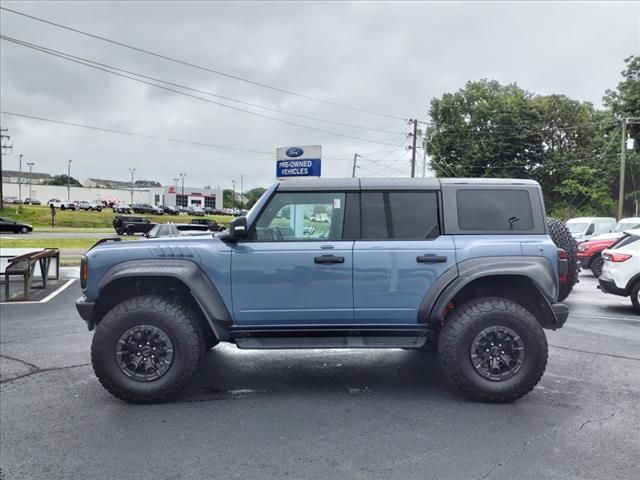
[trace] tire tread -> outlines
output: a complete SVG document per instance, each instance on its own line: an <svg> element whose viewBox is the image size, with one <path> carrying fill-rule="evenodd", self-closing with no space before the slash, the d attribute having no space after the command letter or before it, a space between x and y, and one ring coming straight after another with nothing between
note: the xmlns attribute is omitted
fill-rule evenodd
<svg viewBox="0 0 640 480"><path fill-rule="evenodd" d="M502 403L515 401L530 392L538 383L542 377L546 368L547 360L547 342L543 331L537 320L529 311L517 303L507 299L496 297L482 297L468 302L457 308L446 321L441 332L439 344L439 355L441 365L449 381L466 395L485 402ZM544 347L544 351L534 370L535 374L525 382L516 390L508 394L499 395L488 393L477 388L465 378L460 369L455 355L457 342L465 330L479 315L496 311L509 313L519 317L529 323L533 322L534 329L537 339Z"/></svg>
<svg viewBox="0 0 640 480"><path fill-rule="evenodd" d="M198 350L198 355L189 357L190 361L185 368L185 375L181 376L179 381L152 395L147 394L143 396L131 393L119 387L109 380L107 372L103 367L104 362L100 355L99 349L91 348L91 360L94 371L99 381L106 390L116 397L130 403L158 403L163 402L173 397L188 385L193 379L197 371L203 354L202 347L204 341L199 327L193 324L191 311L177 300L153 295L142 295L129 298L116 306L108 312L97 327L94 342L99 340L99 329L106 329L123 315L139 311L157 311L170 317L189 338L189 343L191 347Z"/></svg>

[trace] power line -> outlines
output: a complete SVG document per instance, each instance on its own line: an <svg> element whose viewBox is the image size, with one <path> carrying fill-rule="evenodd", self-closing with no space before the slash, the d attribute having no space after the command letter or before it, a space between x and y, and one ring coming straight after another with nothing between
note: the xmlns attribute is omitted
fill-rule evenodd
<svg viewBox="0 0 640 480"><path fill-rule="evenodd" d="M330 101L259 82L196 64L144 49L95 34L84 31L58 23L28 14L4 7L0 7L0 9L21 16L50 25L106 42L125 48L183 65L239 81L293 96L341 108L357 111L368 114L401 120L405 119L399 116L367 110L361 108Z"/></svg>
<svg viewBox="0 0 640 480"><path fill-rule="evenodd" d="M190 141L173 138L162 137L137 133L114 129L98 127L89 125L63 121L50 119L29 115L5 111L0 111L1 114L7 115L35 120L51 123L105 132L137 137L159 140L177 143L194 145L202 147L206 147L255 153L273 155L273 152L246 149L235 147Z"/></svg>
<svg viewBox="0 0 640 480"><path fill-rule="evenodd" d="M1 39L6 41L75 63L79 64L118 76L161 89L227 108L236 111L267 119L289 125L339 136L365 142L386 145L392 145L386 142L377 141L331 131L307 125L297 123L244 109L212 100L154 83L143 80L82 61L70 57L65 54L54 53L45 47L0 35Z"/></svg>
<svg viewBox="0 0 640 480"><path fill-rule="evenodd" d="M149 76L97 61L58 50L6 36L0 36L0 38L15 44L36 49L45 53L54 53L66 57L110 69L116 71L136 76L142 78L162 83L190 91L241 104L274 112L306 119L314 121L355 128L363 130L387 132L387 130L379 128L364 126L341 122L329 120L291 112L250 102L245 101L195 88L154 77Z"/></svg>

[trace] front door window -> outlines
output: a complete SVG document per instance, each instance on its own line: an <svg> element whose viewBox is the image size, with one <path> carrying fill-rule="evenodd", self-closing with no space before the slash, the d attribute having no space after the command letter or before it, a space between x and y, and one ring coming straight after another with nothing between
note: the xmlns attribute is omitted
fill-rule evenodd
<svg viewBox="0 0 640 480"><path fill-rule="evenodd" d="M282 192L275 195L258 220L256 224L254 239L260 241L287 241L340 240L342 236L345 197L345 193L289 193Z"/></svg>

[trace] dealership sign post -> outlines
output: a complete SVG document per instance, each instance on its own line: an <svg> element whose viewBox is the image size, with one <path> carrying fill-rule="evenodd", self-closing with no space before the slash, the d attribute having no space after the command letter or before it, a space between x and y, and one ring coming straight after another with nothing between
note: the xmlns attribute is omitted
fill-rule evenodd
<svg viewBox="0 0 640 480"><path fill-rule="evenodd" d="M321 177L321 146L317 145L315 146L300 146L277 148L276 177L280 179L295 177Z"/></svg>

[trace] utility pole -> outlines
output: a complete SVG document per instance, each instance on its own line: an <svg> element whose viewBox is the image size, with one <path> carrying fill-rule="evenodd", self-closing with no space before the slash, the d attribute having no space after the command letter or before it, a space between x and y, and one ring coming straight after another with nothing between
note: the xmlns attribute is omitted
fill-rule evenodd
<svg viewBox="0 0 640 480"><path fill-rule="evenodd" d="M35 164L34 162L27 162L27 164L29 168L29 195L30 203L32 200L32 169Z"/></svg>
<svg viewBox="0 0 640 480"><path fill-rule="evenodd" d="M357 165L357 158L361 156L357 153L354 153L353 163L352 172L352 178L355 178L356 171Z"/></svg>
<svg viewBox="0 0 640 480"><path fill-rule="evenodd" d="M134 174L136 170L136 168L129 168L131 175L130 200L130 205L133 205L133 200L134 182Z"/></svg>
<svg viewBox="0 0 640 480"><path fill-rule="evenodd" d="M67 182L68 198L68 202L70 202L70 169L72 161L71 159L69 160L68 161L68 175Z"/></svg>
<svg viewBox="0 0 640 480"><path fill-rule="evenodd" d="M243 209L244 207L243 188L243 176L241 173L240 186L240 208Z"/></svg>
<svg viewBox="0 0 640 480"><path fill-rule="evenodd" d="M4 142L5 138L8 141L11 137L8 135L3 134L3 132L7 132L9 130L5 128L4 129L0 128L0 209L4 207L2 181L2 157L5 153L5 149L7 150L7 154L10 154L13 148L13 146L9 144L5 145Z"/></svg>
<svg viewBox="0 0 640 480"><path fill-rule="evenodd" d="M234 180L232 180L232 206L232 210L235 210L235 187L236 181Z"/></svg>
<svg viewBox="0 0 640 480"><path fill-rule="evenodd" d="M22 182L22 162L23 154L19 154L19 172L18 181L19 191L19 195L18 200L19 198L19 204L22 204L21 188Z"/></svg>
<svg viewBox="0 0 640 480"><path fill-rule="evenodd" d="M412 147L409 148L412 150L411 171L411 177L413 178L415 177L416 157L416 147L418 128L417 130L418 120L414 119L408 122L413 124L413 134L409 134L413 137L412 139Z"/></svg>
<svg viewBox="0 0 640 480"><path fill-rule="evenodd" d="M622 117L622 135L621 144L620 167L620 183L619 188L618 211L618 221L623 217L624 197L624 188L626 164L627 134L627 125L636 124L640 124L640 118Z"/></svg>

